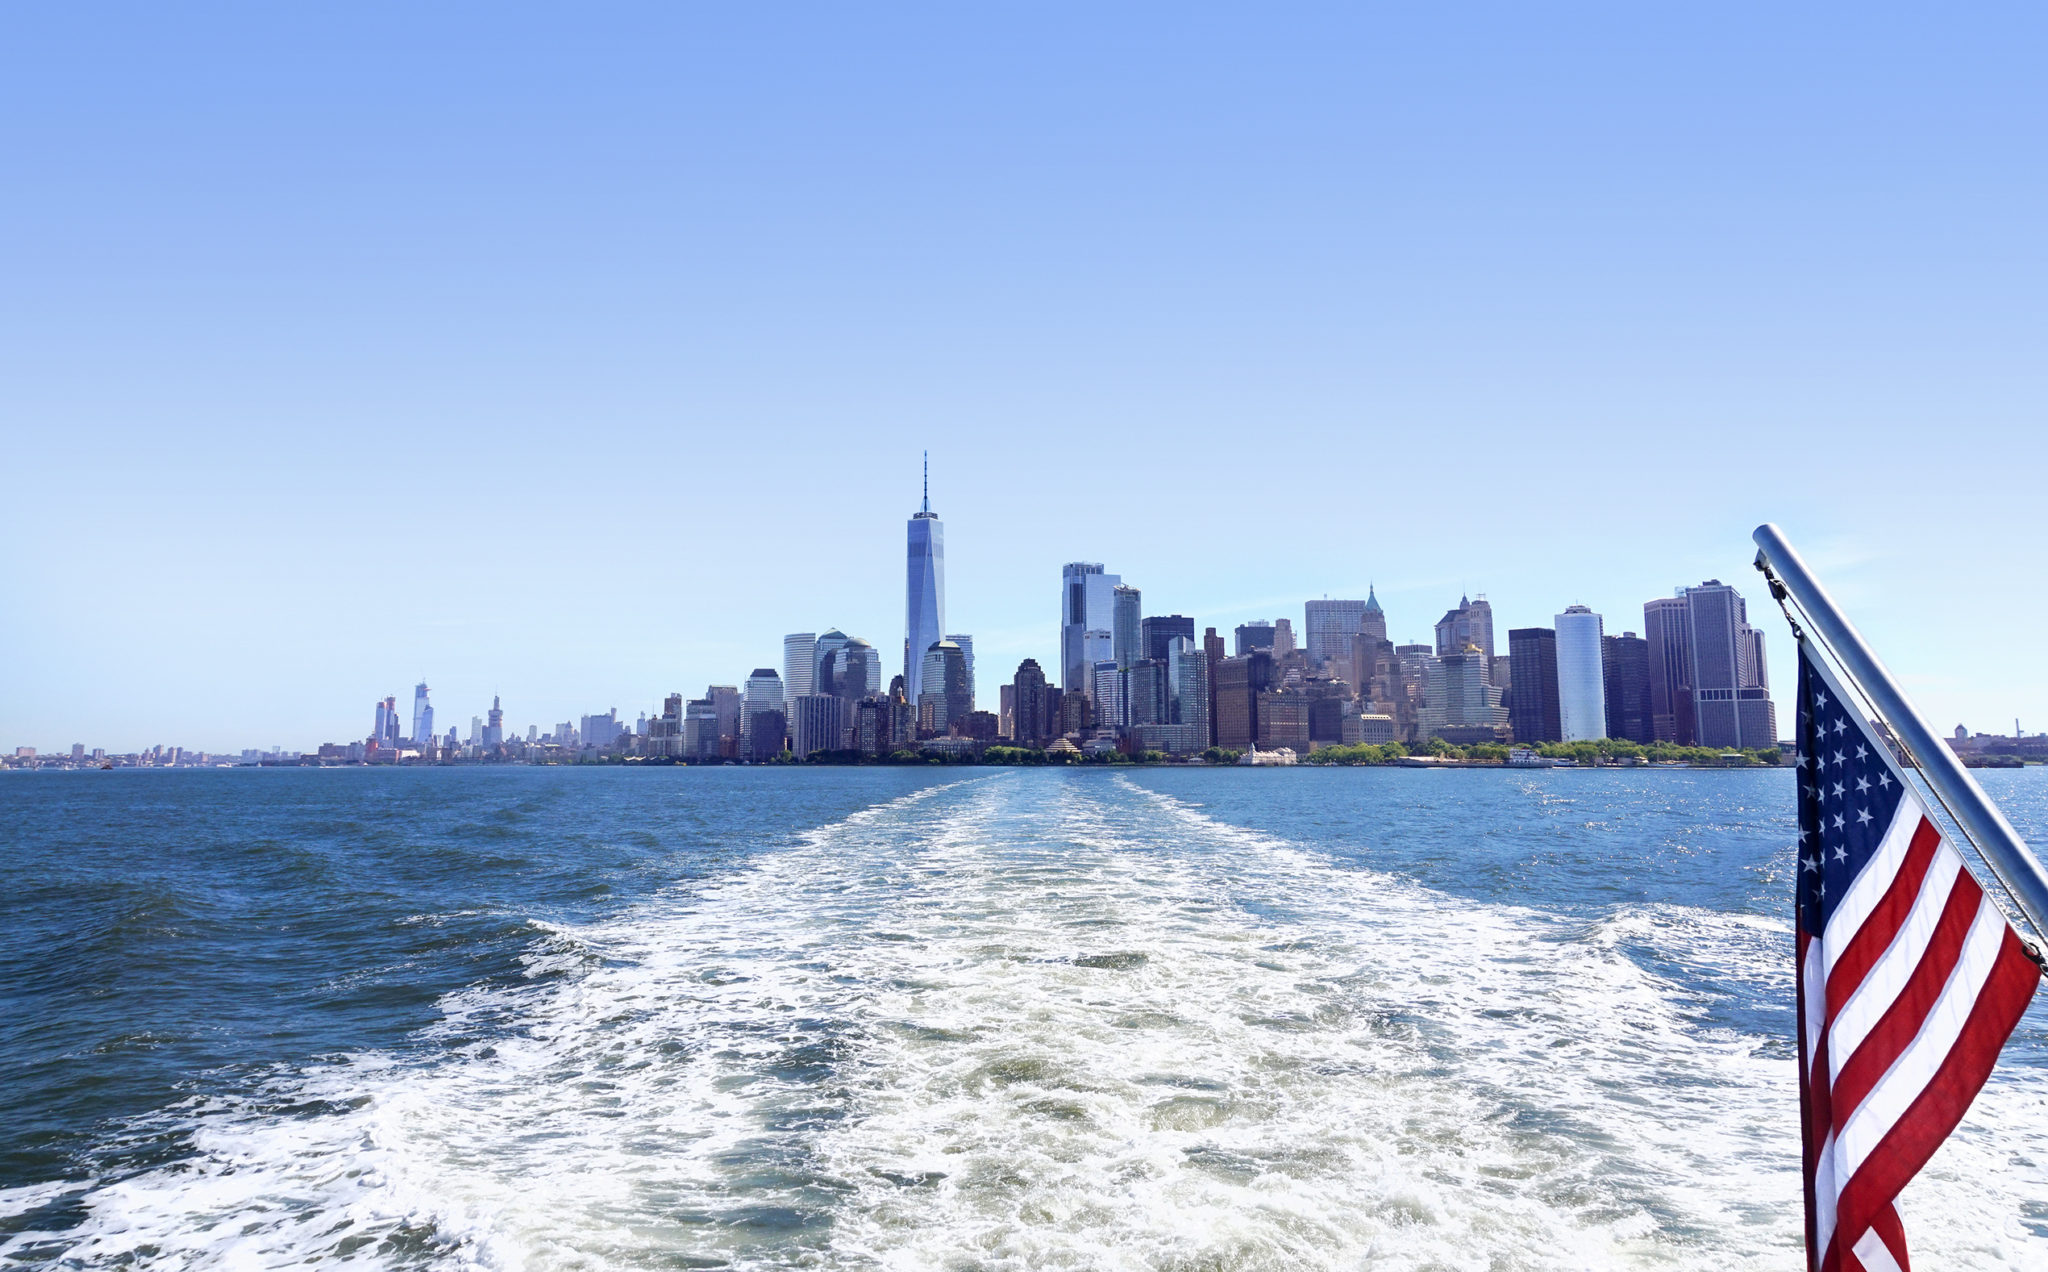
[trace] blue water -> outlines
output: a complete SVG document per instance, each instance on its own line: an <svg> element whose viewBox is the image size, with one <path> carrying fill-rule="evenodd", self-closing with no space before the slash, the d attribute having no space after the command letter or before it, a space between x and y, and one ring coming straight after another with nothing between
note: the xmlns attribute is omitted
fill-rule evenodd
<svg viewBox="0 0 2048 1272"><path fill-rule="evenodd" d="M0 779L6 944L0 947L0 1260L68 1266L669 1267L1782 1267L1794 1262L1799 1231L1791 1028L1789 773L1684 771L447 769L48 773ZM2048 1023L2036 1009L1968 1123L1906 1196L1907 1231L1927 1267L2048 1265ZM1982 775L2024 834L2048 843L2048 781L2039 769Z"/></svg>

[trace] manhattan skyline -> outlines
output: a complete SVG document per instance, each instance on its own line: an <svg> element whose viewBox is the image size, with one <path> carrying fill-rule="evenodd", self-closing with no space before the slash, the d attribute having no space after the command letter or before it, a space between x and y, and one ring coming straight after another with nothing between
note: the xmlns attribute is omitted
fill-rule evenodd
<svg viewBox="0 0 2048 1272"><path fill-rule="evenodd" d="M2025 528L2044 470L2048 176L2024 161L2044 113L2041 13L1937 26L1886 10L1788 15L1760 8L1716 15L1300 15L1286 24L1137 9L1069 25L928 11L788 24L637 10L612 28L524 13L215 16L24 14L0 60L0 136L23 196L0 210L12 303L0 315L0 402L19 542L0 581L10 639L0 716L13 743L232 748L361 736L365 703L426 679L447 722L465 722L499 693L522 724L628 711L775 663L784 633L838 627L893 655L902 639L902 529L924 448L947 527L946 629L974 633L982 683L1032 656L1059 677L1045 610L1062 564L1103 561L1158 606L1226 626L1376 589L1397 640L1417 639L1458 595L1487 593L1504 632L1582 603L1621 628L1648 598L1713 577L1750 591L1750 528L1783 524L1934 722L1996 732L2048 723L2048 687L2005 670L2034 661L2048 618ZM2017 644L1998 660L1971 656L1982 612ZM1754 607L1781 668L1791 647L1776 616Z"/></svg>

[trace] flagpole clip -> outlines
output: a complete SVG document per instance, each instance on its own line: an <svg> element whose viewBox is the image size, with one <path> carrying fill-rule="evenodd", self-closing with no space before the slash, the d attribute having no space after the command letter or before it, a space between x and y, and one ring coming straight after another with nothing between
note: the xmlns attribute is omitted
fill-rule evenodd
<svg viewBox="0 0 2048 1272"><path fill-rule="evenodd" d="M1753 565L1765 578L1769 592L1780 608L1797 641L1804 643L1806 635L1792 611L1789 590L1773 569L1766 553L1759 549Z"/></svg>

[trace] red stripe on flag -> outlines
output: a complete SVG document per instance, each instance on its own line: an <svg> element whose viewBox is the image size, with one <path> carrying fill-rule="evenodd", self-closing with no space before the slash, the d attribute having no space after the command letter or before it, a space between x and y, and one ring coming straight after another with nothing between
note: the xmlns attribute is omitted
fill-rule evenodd
<svg viewBox="0 0 2048 1272"><path fill-rule="evenodd" d="M1831 1026L1836 1015L1889 946L1912 909L1942 836L1932 823L1922 816L1891 885L1828 972L1828 1022Z"/></svg>
<svg viewBox="0 0 2048 1272"><path fill-rule="evenodd" d="M2041 973L2008 926L1995 963L1954 1047L1936 1074L1841 1190L1834 1237L1823 1265L1843 1266L1839 1256L1882 1218L1906 1183L1920 1170L1958 1123L1989 1075L2003 1045L2025 1011L2039 983Z"/></svg>
<svg viewBox="0 0 2048 1272"><path fill-rule="evenodd" d="M1903 1228L1895 1206L1887 1204L1870 1226L1883 1242L1901 1272L1910 1272L1910 1265Z"/></svg>
<svg viewBox="0 0 2048 1272"><path fill-rule="evenodd" d="M1847 1058L1833 1082L1833 1107L1837 1125L1843 1124L1916 1037L1957 967L1964 942L1983 905L1983 892L1966 870L1956 873L1945 908L1914 971L1891 1004L1854 1053Z"/></svg>

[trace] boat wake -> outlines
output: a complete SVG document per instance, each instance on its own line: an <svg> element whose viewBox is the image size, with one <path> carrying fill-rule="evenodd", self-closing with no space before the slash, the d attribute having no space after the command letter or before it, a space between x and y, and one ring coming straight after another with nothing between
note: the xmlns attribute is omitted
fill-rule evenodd
<svg viewBox="0 0 2048 1272"><path fill-rule="evenodd" d="M796 846L585 925L536 923L521 984L454 993L418 1045L274 1073L254 1095L194 1099L124 1133L179 1139L175 1163L0 1195L0 1210L51 1217L7 1238L0 1255L75 1265L244 1266L1051 1268L1784 1268L1800 1258L1793 1064L1781 1041L1720 1024L1719 997L1784 994L1785 926L1685 907L1632 908L1593 921L1462 899L1227 825L1108 773L1009 773L935 786L818 829ZM2038 1266L2048 1242L2026 1222L2038 1169L2012 1170L2015 1153L2048 1159L2048 1087L2023 1068L1996 1081L1966 1129L1908 1195L1907 1226L1922 1257L1948 1267Z"/></svg>

